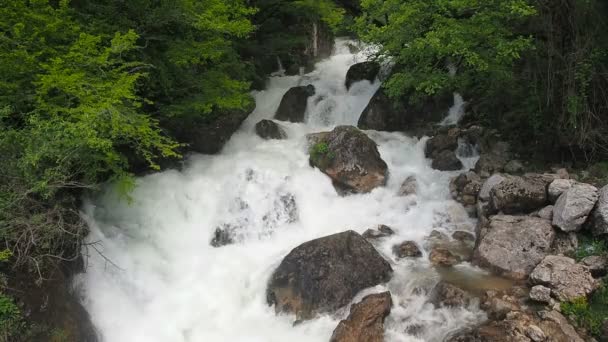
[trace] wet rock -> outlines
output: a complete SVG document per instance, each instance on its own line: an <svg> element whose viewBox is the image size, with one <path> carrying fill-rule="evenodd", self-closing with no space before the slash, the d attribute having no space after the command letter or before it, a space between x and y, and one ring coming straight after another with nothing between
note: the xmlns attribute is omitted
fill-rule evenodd
<svg viewBox="0 0 608 342"><path fill-rule="evenodd" d="M541 182L529 177L509 176L504 176L504 179L493 187L490 192L490 200L492 208L496 212L501 212L505 214L529 213L545 205L547 201L546 189L544 184Z"/></svg>
<svg viewBox="0 0 608 342"><path fill-rule="evenodd" d="M597 188L589 184L577 183L561 195L555 204L553 218L553 225L559 227L563 232L579 231L587 219L588 216L594 207L598 199L598 192Z"/></svg>
<svg viewBox="0 0 608 342"><path fill-rule="evenodd" d="M380 64L376 62L372 61L367 61L365 62L357 63L351 66L347 72L346 77L345 85L347 89L350 89L351 85L358 81L367 80L373 82L378 74L380 70Z"/></svg>
<svg viewBox="0 0 608 342"><path fill-rule="evenodd" d="M450 267L459 263L461 260L448 249L444 247L434 247L429 255L429 259L432 265L440 267Z"/></svg>
<svg viewBox="0 0 608 342"><path fill-rule="evenodd" d="M452 238L458 241L467 242L474 242L475 240L475 235L469 232L465 231L456 231L452 234Z"/></svg>
<svg viewBox="0 0 608 342"><path fill-rule="evenodd" d="M524 165L518 160L511 160L504 166L504 170L506 173L513 174L518 174L523 173L524 169Z"/></svg>
<svg viewBox="0 0 608 342"><path fill-rule="evenodd" d="M463 205L469 214L469 216L475 217L477 215L476 208L477 199L482 185L482 180L474 171L468 171L454 178L450 182L450 193L452 198Z"/></svg>
<svg viewBox="0 0 608 342"><path fill-rule="evenodd" d="M480 266L488 268L498 274L515 279L525 279L550 251L555 235L554 231L549 221L534 217L497 215L491 217L485 230L485 234L481 235L479 243L474 252L473 262Z"/></svg>
<svg viewBox="0 0 608 342"><path fill-rule="evenodd" d="M485 311L490 319L495 320L500 320L505 319L508 314L512 312L521 310L519 288L514 287L505 291L497 291L491 290L486 292L482 298L482 302L480 304L480 308Z"/></svg>
<svg viewBox="0 0 608 342"><path fill-rule="evenodd" d="M405 196L412 195L417 193L417 190L418 184L416 179L415 176L409 176L405 180L400 187L398 194L400 196Z"/></svg>
<svg viewBox="0 0 608 342"><path fill-rule="evenodd" d="M430 294L430 302L437 307L443 306L452 307L462 307L466 306L473 300L473 296L462 289L452 284L442 281L434 287Z"/></svg>
<svg viewBox="0 0 608 342"><path fill-rule="evenodd" d="M283 128L279 125L273 121L269 120L260 120L255 126L255 130L257 135L264 139L285 139L287 136Z"/></svg>
<svg viewBox="0 0 608 342"><path fill-rule="evenodd" d="M552 248L553 251L552 254L561 255L569 255L575 252L578 248L578 239L576 233L568 233L557 231L555 239Z"/></svg>
<svg viewBox="0 0 608 342"><path fill-rule="evenodd" d="M448 130L437 134L432 138L428 140L425 149L425 155L429 158L434 158L439 155L442 151L446 150L455 151L458 146L458 140L460 133L460 128L452 128Z"/></svg>
<svg viewBox="0 0 608 342"><path fill-rule="evenodd" d="M307 143L309 148L313 147L313 146L322 142L326 139L330 132L320 132L316 133L306 134Z"/></svg>
<svg viewBox="0 0 608 342"><path fill-rule="evenodd" d="M365 130L392 131L401 131L406 129L408 125L408 120L405 114L404 116L405 108L402 106L395 106L395 105L384 92L382 88L374 94L369 103L363 111L358 121L358 127Z"/></svg>
<svg viewBox="0 0 608 342"><path fill-rule="evenodd" d="M370 243L354 231L347 231L307 242L293 249L282 261L271 277L267 290L267 301L269 305L275 305L276 312L288 312L295 313L298 320L313 318L316 314L333 311L349 303L360 290L388 281L392 273L392 269L390 265L374 248Z"/></svg>
<svg viewBox="0 0 608 342"><path fill-rule="evenodd" d="M593 214L593 219L592 230L593 234L597 236L602 235L608 234L608 185L600 189L598 199Z"/></svg>
<svg viewBox="0 0 608 342"><path fill-rule="evenodd" d="M365 239L372 240L388 237L394 235L395 233L393 229L385 225L380 225L375 229L367 229L362 235Z"/></svg>
<svg viewBox="0 0 608 342"><path fill-rule="evenodd" d="M537 286L533 286L531 290L529 295L530 299L531 299L538 302L546 303L550 303L551 301L551 289L541 285L535 285Z"/></svg>
<svg viewBox="0 0 608 342"><path fill-rule="evenodd" d="M422 256L422 252L416 243L412 241L405 241L401 243L393 246L393 253L399 258L417 258Z"/></svg>
<svg viewBox="0 0 608 342"><path fill-rule="evenodd" d="M275 119L283 121L298 122L302 122L304 121L307 105L308 98L316 93L313 85L308 85L306 86L299 86L289 89L283 97L275 115Z"/></svg>
<svg viewBox="0 0 608 342"><path fill-rule="evenodd" d="M457 157L455 151L448 150L444 150L435 156L432 162L432 168L437 170L444 171L454 171L459 170L463 168L463 164Z"/></svg>
<svg viewBox="0 0 608 342"><path fill-rule="evenodd" d="M507 178L500 174L494 174L485 181L480 189L478 196L481 201L485 201L486 202L490 201L490 197L492 189L498 185Z"/></svg>
<svg viewBox="0 0 608 342"><path fill-rule="evenodd" d="M549 205L538 211L536 216L541 218L547 220L551 221L553 216L553 212L554 206L550 205Z"/></svg>
<svg viewBox="0 0 608 342"><path fill-rule="evenodd" d="M390 314L392 303L390 291L383 293L369 295L365 297L358 303L352 305L350 309L350 313L347 319L341 321L330 338L330 342L384 342L384 320Z"/></svg>
<svg viewBox="0 0 608 342"><path fill-rule="evenodd" d="M336 187L340 190L357 193L366 193L385 184L388 177L388 170L387 165L380 156L375 142L357 128L350 126L338 126L321 140L320 144L324 144L322 149L316 149L317 144L311 148L310 163L318 168L332 179Z"/></svg>
<svg viewBox="0 0 608 342"><path fill-rule="evenodd" d="M216 248L235 243L234 236L234 227L227 224L225 224L220 227L217 227L214 232L211 242L210 241L211 246L216 247Z"/></svg>
<svg viewBox="0 0 608 342"><path fill-rule="evenodd" d="M575 182L574 180L568 179L556 179L550 183L547 190L549 199L552 203L555 203L562 193L570 189Z"/></svg>
<svg viewBox="0 0 608 342"><path fill-rule="evenodd" d="M589 270L594 278L600 278L606 276L608 273L608 256L604 255L592 255L594 256L589 256L581 260L581 263L589 268Z"/></svg>
<svg viewBox="0 0 608 342"><path fill-rule="evenodd" d="M508 143L501 141L492 141L487 143L481 144L481 152L480 157L475 166L475 172L477 173L482 177L488 177L492 174L503 171L505 166L510 159L511 154L510 151L510 147Z"/></svg>
<svg viewBox="0 0 608 342"><path fill-rule="evenodd" d="M580 297L587 296L596 289L598 285L596 280L592 276L588 267L577 263L573 259L562 256L553 256L551 255L544 258L542 262L538 265L530 275L530 282L535 285L542 285L551 289L551 295L560 301L570 301Z"/></svg>

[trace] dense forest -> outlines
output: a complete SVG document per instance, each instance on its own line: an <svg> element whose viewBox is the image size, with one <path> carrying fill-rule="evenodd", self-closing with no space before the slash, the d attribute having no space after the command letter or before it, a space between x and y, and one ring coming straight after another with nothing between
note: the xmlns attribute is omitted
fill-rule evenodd
<svg viewBox="0 0 608 342"><path fill-rule="evenodd" d="M396 105L406 105L459 91L468 103L466 120L499 130L526 157L544 162L567 162L582 169L591 165L608 170L608 131L608 3L596 0L311 0L0 0L0 341L28 340L27 334L41 334L22 318L22 309L10 295L14 274L26 274L39 285L45 283L61 265L79 263L86 226L79 214L82 195L98 191L103 184L113 183L127 198L134 185L134 176L174 166L188 152L215 153L227 138L216 131L205 137L194 138L189 130L220 125L237 126L254 106L250 91L262 88L280 61L288 74L296 74L331 53L331 46L319 48L310 43L322 35L330 40L344 34L379 47L372 58L393 65L382 89Z"/></svg>

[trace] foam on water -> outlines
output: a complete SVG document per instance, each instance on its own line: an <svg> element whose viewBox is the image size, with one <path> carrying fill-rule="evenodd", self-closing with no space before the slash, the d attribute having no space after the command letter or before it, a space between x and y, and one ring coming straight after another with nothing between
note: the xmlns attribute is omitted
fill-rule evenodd
<svg viewBox="0 0 608 342"><path fill-rule="evenodd" d="M83 210L90 226L87 272L74 281L84 294L83 302L105 342L193 342L224 341L281 342L328 341L334 328L347 313L347 308L294 326L291 315L277 315L265 302L266 284L272 272L291 249L306 241L350 229L360 232L379 224L390 225L397 233L376 247L392 263L395 271L390 283L361 292L354 301L369 293L390 290L395 304L386 323L387 341L440 341L450 332L484 318L476 307L453 309L433 307L424 289L430 289L441 277L427 262L428 249L420 260L396 260L391 252L392 245L407 239L422 244L433 229L448 232L457 229L473 230L473 224L461 206L449 199L448 180L456 174L433 170L424 155L425 141L395 133L368 131L368 135L378 143L380 153L389 166L390 177L387 185L368 194L339 197L328 177L309 165L305 134L329 129L340 124L356 125L358 117L380 84L361 81L347 91L344 86L345 75L349 66L366 57L348 52L346 40L339 40L335 55L318 64L312 73L302 76L272 77L266 91L255 92L257 107L219 155L191 156L182 171L168 171L139 178L130 205L110 190L89 201ZM306 123L282 123L290 137L286 140L263 140L254 134L254 123L273 116L283 95L291 86L313 83L317 94L310 98ZM219 248L209 246L216 227L233 227L237 233L237 243ZM401 182L410 175L415 175L419 185L418 194L405 197L396 196Z"/></svg>

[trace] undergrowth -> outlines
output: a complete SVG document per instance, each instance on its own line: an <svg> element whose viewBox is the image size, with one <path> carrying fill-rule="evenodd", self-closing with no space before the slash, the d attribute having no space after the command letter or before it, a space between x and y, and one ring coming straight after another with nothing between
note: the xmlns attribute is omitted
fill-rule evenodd
<svg viewBox="0 0 608 342"><path fill-rule="evenodd" d="M569 302L565 302L561 303L561 309L563 313L574 321L581 327L586 329L593 335L598 337L601 333L603 322L608 319L608 287L606 283L603 283L601 287L588 299L585 297L581 297Z"/></svg>

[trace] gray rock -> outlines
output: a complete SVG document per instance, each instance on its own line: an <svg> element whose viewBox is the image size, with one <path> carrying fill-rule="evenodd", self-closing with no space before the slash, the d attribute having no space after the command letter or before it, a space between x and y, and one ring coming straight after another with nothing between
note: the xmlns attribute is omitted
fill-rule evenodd
<svg viewBox="0 0 608 342"><path fill-rule="evenodd" d="M538 211L537 216L541 218L546 220L551 221L553 216L553 208L555 208L551 205L549 205Z"/></svg>
<svg viewBox="0 0 608 342"><path fill-rule="evenodd" d="M475 235L469 232L465 231L456 231L452 234L452 238L458 241L469 242L474 242L475 240Z"/></svg>
<svg viewBox="0 0 608 342"><path fill-rule="evenodd" d="M490 199L491 205L494 211L509 214L529 213L545 205L547 201L546 187L544 183L536 179L529 177L509 176L505 176L503 180L492 188L490 192Z"/></svg>
<svg viewBox="0 0 608 342"><path fill-rule="evenodd" d="M397 245L393 246L393 253L399 258L417 258L422 256L422 252L416 243L412 241L405 241Z"/></svg>
<svg viewBox="0 0 608 342"><path fill-rule="evenodd" d="M508 143L501 141L496 141L491 138L492 142L481 144L481 152L480 157L475 166L475 172L483 177L487 177L494 173L500 172L504 171L504 167L511 158L510 147Z"/></svg>
<svg viewBox="0 0 608 342"><path fill-rule="evenodd" d="M405 196L412 195L417 193L417 190L418 184L416 179L415 176L410 176L405 179L405 180L400 187L398 194L400 196Z"/></svg>
<svg viewBox="0 0 608 342"><path fill-rule="evenodd" d="M264 139L285 139L287 136L283 128L279 125L273 121L269 120L260 120L255 126L255 130L257 135Z"/></svg>
<svg viewBox="0 0 608 342"><path fill-rule="evenodd" d="M550 303L551 301L551 289L547 287L540 285L535 285L537 286L533 286L531 290L529 295L530 299L531 299L538 302L546 303Z"/></svg>
<svg viewBox="0 0 608 342"><path fill-rule="evenodd" d="M450 182L450 192L453 199L465 206L470 206L472 207L476 204L478 195L480 191L482 184L481 178L473 171L468 171L453 178Z"/></svg>
<svg viewBox="0 0 608 342"><path fill-rule="evenodd" d="M526 328L525 333L532 341L537 342L542 342L546 340L546 336L545 334L538 326L534 325L530 325Z"/></svg>
<svg viewBox="0 0 608 342"><path fill-rule="evenodd" d="M577 183L561 195L555 204L553 216L553 224L565 232L577 231L581 229L595 205L598 198L598 192L597 188L589 184Z"/></svg>
<svg viewBox="0 0 608 342"><path fill-rule="evenodd" d="M267 301L269 305L274 305L277 312L294 312L298 320L313 318L316 314L330 312L339 308L349 303L360 290L389 281L393 270L390 265L374 248L371 244L354 231L347 231L307 242L293 249L282 261L278 267L273 273L267 287Z"/></svg>
<svg viewBox="0 0 608 342"><path fill-rule="evenodd" d="M434 158L432 162L432 168L442 171L454 171L462 169L463 165L461 161L457 157L455 151L449 150L444 150L437 154Z"/></svg>
<svg viewBox="0 0 608 342"><path fill-rule="evenodd" d="M593 213L593 221L592 230L593 234L597 236L602 235L608 234L608 185L599 190L599 197Z"/></svg>
<svg viewBox="0 0 608 342"><path fill-rule="evenodd" d="M474 297L470 294L462 289L452 284L448 283L444 281L440 281L433 289L429 295L431 303L438 307L442 306L453 307L463 307L467 305L471 302Z"/></svg>
<svg viewBox="0 0 608 342"><path fill-rule="evenodd" d="M551 182L548 188L548 194L549 200L553 203L566 191L571 188L575 181L570 179L556 179L552 182Z"/></svg>
<svg viewBox="0 0 608 342"><path fill-rule="evenodd" d="M594 256L589 256L581 260L581 264L582 264L588 267L593 277L600 278L608 274L608 256L604 255L592 255Z"/></svg>
<svg viewBox="0 0 608 342"><path fill-rule="evenodd" d="M350 89L351 85L355 83L363 80L367 80L373 82L378 74L380 70L380 64L376 62L372 61L367 61L365 62L357 63L351 66L347 72L346 76L345 85L347 89Z"/></svg>
<svg viewBox="0 0 608 342"><path fill-rule="evenodd" d="M479 200L487 202L490 200L490 194L492 189L506 179L505 178L504 176L500 174L494 174L485 181L482 186L478 194Z"/></svg>
<svg viewBox="0 0 608 342"><path fill-rule="evenodd" d="M538 265L530 275L530 282L535 285L542 285L551 289L551 295L560 301L570 301L580 297L586 296L593 292L598 286L597 282L592 276L588 267L577 263L572 259L567 257L550 255L544 258L542 262Z"/></svg>
<svg viewBox="0 0 608 342"><path fill-rule="evenodd" d="M429 255L429 259L432 265L440 267L449 267L453 266L457 264L461 261L459 257L453 253L447 248L440 246L438 246L433 248Z"/></svg>
<svg viewBox="0 0 608 342"><path fill-rule="evenodd" d="M524 165L518 160L510 160L504 167L504 171L511 174L518 174L523 173L524 169Z"/></svg>
<svg viewBox="0 0 608 342"><path fill-rule="evenodd" d="M439 132L432 138L427 141L425 148L425 155L429 158L435 158L441 151L448 150L455 151L458 146L458 140L460 132L460 128L452 128L445 131Z"/></svg>
<svg viewBox="0 0 608 342"><path fill-rule="evenodd" d="M489 268L496 273L515 279L525 279L550 251L555 236L555 232L549 221L534 217L497 215L490 218L486 230L474 252L473 261L478 265Z"/></svg>
<svg viewBox="0 0 608 342"><path fill-rule="evenodd" d="M285 93L275 114L275 119L283 121L298 122L302 122L304 121L307 105L308 98L316 93L313 85L308 85L306 86L299 86L291 88Z"/></svg>
<svg viewBox="0 0 608 342"><path fill-rule="evenodd" d="M339 126L326 135L315 145L310 149L310 164L318 168L332 179L336 187L339 191L359 193L366 193L386 183L388 176L388 167L379 154L376 143L360 130L351 126ZM323 144L323 150L317 150L318 145Z"/></svg>
<svg viewBox="0 0 608 342"><path fill-rule="evenodd" d="M375 229L367 229L362 235L365 239L372 240L388 237L394 235L395 233L393 229L385 225L380 225Z"/></svg>
<svg viewBox="0 0 608 342"><path fill-rule="evenodd" d="M552 340L550 341L585 342L578 334L574 328L562 314L554 310L551 311L542 311L538 314L542 320L538 325L544 331L548 332L547 336L551 336Z"/></svg>
<svg viewBox="0 0 608 342"><path fill-rule="evenodd" d="M569 255L575 252L578 248L578 239L576 233L571 232L569 233L558 231L557 230L556 235L552 249L553 250L552 254L561 255Z"/></svg>

